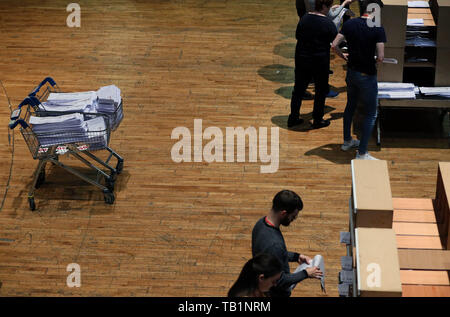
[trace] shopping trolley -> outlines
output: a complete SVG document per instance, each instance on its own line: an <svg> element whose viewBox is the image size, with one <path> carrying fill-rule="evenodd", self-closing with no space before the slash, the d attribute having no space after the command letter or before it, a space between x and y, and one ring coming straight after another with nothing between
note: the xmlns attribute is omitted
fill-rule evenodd
<svg viewBox="0 0 450 317"><path fill-rule="evenodd" d="M32 117L42 117L49 113L40 111L36 111L37 107L36 101L28 96L12 114L9 128L12 129L19 125L21 133L32 155L33 159L38 159L39 163L35 171L31 187L28 196L29 207L33 212L36 208L34 197L35 190L40 187L45 180L45 166L49 162L59 166L78 177L99 188L104 193L104 201L109 204L113 204L115 199L114 192L114 184L117 174L120 174L123 168L123 158L109 147L109 143L111 131L108 115L97 113L77 113L85 120L91 120L96 118L100 118L104 120L104 129L92 131L88 130L82 133L61 130L45 132L37 132L33 130L33 124L29 122ZM59 156L68 153L86 165L96 173L96 178L90 177L63 163L59 160ZM97 157L91 151L106 150L109 152L108 159L104 161ZM118 161L115 167L111 166L110 162L113 156ZM106 172L94 164L97 163L106 169Z"/></svg>
<svg viewBox="0 0 450 317"><path fill-rule="evenodd" d="M29 97L34 105L36 112L42 112L42 115L53 115L63 112L47 111L43 105L51 93L59 93L63 92L59 87L53 78L47 76L40 84L29 93ZM113 132L118 128L124 116L123 111L123 102L121 99L120 103L115 104L113 110L108 112L100 111L96 111L108 116L109 120L110 128ZM68 113L66 111L62 113Z"/></svg>

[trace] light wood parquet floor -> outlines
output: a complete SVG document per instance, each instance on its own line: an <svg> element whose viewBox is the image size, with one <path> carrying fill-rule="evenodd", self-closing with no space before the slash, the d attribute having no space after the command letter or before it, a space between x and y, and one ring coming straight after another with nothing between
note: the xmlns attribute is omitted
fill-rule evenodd
<svg viewBox="0 0 450 317"><path fill-rule="evenodd" d="M336 296L340 259L347 251L339 242L339 232L348 230L348 202L351 186L350 161L354 155L339 150L342 139L342 117L346 99L343 62L333 55L330 84L341 93L336 99L327 99L327 118L333 119L330 127L318 130L287 131L286 125L293 79L295 30L298 19L294 1L239 0L79 1L81 9L81 28L66 27L67 1L10 1L0 0L0 79L5 89L0 88L0 198L7 192L0 214L0 296L224 296L251 255L251 231L255 222L270 210L272 197L280 190L286 188L300 193L305 206L299 218L289 227L283 229L288 248L312 256L319 253L326 257L327 295L322 295L317 281L307 280L298 285L293 296ZM9 185L12 146L8 144L9 100L14 108L45 76L52 76L64 91L95 90L104 85L115 84L122 90L125 118L112 137L111 146L125 158L124 170L116 182L116 203L107 206L100 191L56 167L48 166L46 183L36 192L37 212L28 210L27 193L37 161L33 160L18 130L14 132L14 154ZM171 139L172 129L184 126L193 131L194 119L203 119L203 128L215 126L225 131L226 127L279 127L280 155L278 172L271 174L260 174L260 161L239 163L173 162L170 153L176 141ZM435 138L386 138L381 149L371 140L372 155L388 161L393 197L434 197L438 161L449 161L448 140ZM68 263L78 263L81 267L81 288L69 288L66 284ZM305 101L301 112L311 118L312 101ZM76 164L75 159L63 157L67 163Z"/></svg>

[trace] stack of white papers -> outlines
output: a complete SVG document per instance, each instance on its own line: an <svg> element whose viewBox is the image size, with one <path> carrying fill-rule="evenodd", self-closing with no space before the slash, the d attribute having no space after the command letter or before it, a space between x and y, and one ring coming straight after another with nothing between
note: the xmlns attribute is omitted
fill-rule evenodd
<svg viewBox="0 0 450 317"><path fill-rule="evenodd" d="M74 113L60 116L39 117L31 116L29 122L32 126L32 130L36 135L40 143L41 147L46 147L71 143L84 142L91 144L95 144L100 148L104 148L107 144L107 133L104 119L100 116L90 120L85 121L82 113Z"/></svg>
<svg viewBox="0 0 450 317"><path fill-rule="evenodd" d="M39 105L40 110L47 112L71 112L94 113L100 113L108 115L109 126L113 131L117 128L123 117L123 112L121 107L119 107L122 101L120 89L114 85L108 85L110 86L105 86L96 91L92 91L68 93L50 93L46 101Z"/></svg>
<svg viewBox="0 0 450 317"><path fill-rule="evenodd" d="M114 85L105 86L100 88L97 92L98 100L97 111L100 113L111 114L110 119L109 117L110 122L110 126L112 130L116 130L115 129L123 118L123 114L122 109L117 108L121 102L121 92L119 88Z"/></svg>
<svg viewBox="0 0 450 317"><path fill-rule="evenodd" d="M450 98L450 87L421 87L419 88L421 93L427 96L437 96L441 97Z"/></svg>
<svg viewBox="0 0 450 317"><path fill-rule="evenodd" d="M413 8L429 8L429 4L428 1L408 1L408 7Z"/></svg>
<svg viewBox="0 0 450 317"><path fill-rule="evenodd" d="M415 89L415 85L411 83L400 83L382 82L378 82L378 98L383 99L416 99Z"/></svg>
<svg viewBox="0 0 450 317"><path fill-rule="evenodd" d="M96 105L97 101L97 94L93 91L86 92L64 93L50 93L48 97L46 102L43 102L40 106L41 110L53 112L53 111L64 112L95 112Z"/></svg>
<svg viewBox="0 0 450 317"><path fill-rule="evenodd" d="M407 19L407 26L417 26L424 25L424 19L422 18L418 18L416 19Z"/></svg>
<svg viewBox="0 0 450 317"><path fill-rule="evenodd" d="M103 117L99 116L99 117L85 121L87 129L89 141L90 145L91 143L91 148L104 148L107 146L108 142L106 130L106 126Z"/></svg>

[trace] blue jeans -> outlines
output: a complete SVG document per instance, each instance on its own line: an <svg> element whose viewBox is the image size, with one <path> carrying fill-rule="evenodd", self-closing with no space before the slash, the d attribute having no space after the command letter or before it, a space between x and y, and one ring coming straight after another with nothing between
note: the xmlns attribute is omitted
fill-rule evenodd
<svg viewBox="0 0 450 317"><path fill-rule="evenodd" d="M346 75L347 91L347 102L344 114L343 126L344 128L344 141L348 141L351 140L351 127L353 116L359 100L361 100L365 109L365 116L362 130L362 134L358 151L361 155L367 153L368 144L372 131L374 127L377 115L378 94L377 77L376 75L367 75L349 68Z"/></svg>

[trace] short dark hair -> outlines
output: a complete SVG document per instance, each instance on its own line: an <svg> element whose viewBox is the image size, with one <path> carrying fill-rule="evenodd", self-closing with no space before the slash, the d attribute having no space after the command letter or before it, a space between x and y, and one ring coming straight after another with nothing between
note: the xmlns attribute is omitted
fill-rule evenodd
<svg viewBox="0 0 450 317"><path fill-rule="evenodd" d="M374 3L379 5L381 9L384 5L383 2L380 0L364 0L360 2L360 15L362 15L367 12L367 8L369 5L370 4Z"/></svg>
<svg viewBox="0 0 450 317"><path fill-rule="evenodd" d="M288 213L292 213L296 210L302 210L303 208L303 203L299 195L294 192L290 190L283 190L279 192L278 192L273 199L273 201L272 208L274 212L280 212L284 210Z"/></svg>
<svg viewBox="0 0 450 317"><path fill-rule="evenodd" d="M324 4L327 7L331 7L332 3L333 5L333 0L315 0L315 10L317 11L321 11Z"/></svg>

